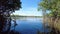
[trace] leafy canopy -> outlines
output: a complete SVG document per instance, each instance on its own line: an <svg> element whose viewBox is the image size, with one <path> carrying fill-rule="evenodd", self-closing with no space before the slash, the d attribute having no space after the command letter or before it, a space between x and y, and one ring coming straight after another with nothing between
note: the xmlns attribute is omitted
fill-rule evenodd
<svg viewBox="0 0 60 34"><path fill-rule="evenodd" d="M19 0L0 0L0 13L3 12L14 12L14 10L19 10L20 7L21 9L21 1Z"/></svg>
<svg viewBox="0 0 60 34"><path fill-rule="evenodd" d="M43 9L51 11L49 15L56 16L60 16L60 0L41 0L43 1L39 3L39 8L38 8L40 11L40 8Z"/></svg>

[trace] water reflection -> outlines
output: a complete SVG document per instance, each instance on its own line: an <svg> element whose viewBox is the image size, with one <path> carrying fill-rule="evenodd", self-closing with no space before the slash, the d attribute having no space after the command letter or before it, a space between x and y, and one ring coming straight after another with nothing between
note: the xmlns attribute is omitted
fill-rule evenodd
<svg viewBox="0 0 60 34"><path fill-rule="evenodd" d="M20 32L16 31L13 29L13 30L10 30L12 28L9 26L9 28L7 28L7 30L4 30L3 28L2 25L0 25L1 27L0 27L0 34L22 34ZM1 24L1 23L0 23ZM8 26L8 25L7 25ZM6 26L5 26L6 27Z"/></svg>
<svg viewBox="0 0 60 34"><path fill-rule="evenodd" d="M18 25L16 27L15 30L21 32L21 34L37 34L37 32L38 30L42 32L44 32L44 27L43 27L42 18L25 18L23 19L21 18L20 20L16 20ZM48 32L48 29L45 30L46 32ZM21 20L22 19L22 20Z"/></svg>
<svg viewBox="0 0 60 34"><path fill-rule="evenodd" d="M0 23L0 34L20 34L18 31L15 31L15 30L10 30L11 29L11 27L7 25L7 26L4 25L4 26ZM5 27L7 27L8 26L8 28L6 28L7 30L5 30ZM3 26L3 27L2 26Z"/></svg>
<svg viewBox="0 0 60 34"><path fill-rule="evenodd" d="M22 17L21 19L17 19L16 21L18 25L14 26L14 22L12 20L11 27L9 25L9 29L7 33L7 31L3 32L0 31L0 34L54 34L56 32L52 31L55 29L51 29L53 30L51 31L50 32L48 28L46 28L43 27L42 18L25 18L23 19ZM3 29L2 26L1 28ZM44 30L45 29L45 32Z"/></svg>
<svg viewBox="0 0 60 34"><path fill-rule="evenodd" d="M14 30L10 30L11 28L11 19L10 18L6 18L1 15L0 16L0 34L21 34L19 32Z"/></svg>

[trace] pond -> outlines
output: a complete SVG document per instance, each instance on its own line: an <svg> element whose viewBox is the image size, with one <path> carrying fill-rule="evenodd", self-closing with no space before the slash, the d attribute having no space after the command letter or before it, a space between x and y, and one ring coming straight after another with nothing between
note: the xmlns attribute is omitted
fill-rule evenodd
<svg viewBox="0 0 60 34"><path fill-rule="evenodd" d="M15 30L21 33L22 34L37 34L38 31L42 32L46 31L44 32L48 32L48 29L44 29L43 25L44 27L43 22L42 20L44 19L40 18L20 18L22 19L17 19L16 21L18 25L15 27ZM13 22L12 21L12 23L13 23ZM13 29L13 28L12 27L12 29Z"/></svg>

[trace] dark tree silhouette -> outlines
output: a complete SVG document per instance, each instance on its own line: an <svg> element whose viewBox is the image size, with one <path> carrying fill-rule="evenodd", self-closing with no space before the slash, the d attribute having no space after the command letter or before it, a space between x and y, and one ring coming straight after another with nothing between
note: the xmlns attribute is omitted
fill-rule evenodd
<svg viewBox="0 0 60 34"><path fill-rule="evenodd" d="M21 9L21 1L19 0L0 0L0 33L4 31L5 33L4 29L5 30L8 30L6 32L8 32L10 28L11 24L11 20L10 15L12 13L16 11L14 10L19 10L20 7Z"/></svg>
<svg viewBox="0 0 60 34"><path fill-rule="evenodd" d="M0 13L3 12L8 12L6 11L13 12L15 11L13 10L19 10L17 9L21 8L21 4L20 0L0 0Z"/></svg>

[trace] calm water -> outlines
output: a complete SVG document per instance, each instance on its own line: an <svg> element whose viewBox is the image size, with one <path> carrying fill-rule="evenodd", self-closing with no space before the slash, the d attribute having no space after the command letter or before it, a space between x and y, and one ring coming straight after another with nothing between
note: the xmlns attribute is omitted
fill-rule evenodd
<svg viewBox="0 0 60 34"><path fill-rule="evenodd" d="M20 34L37 34L37 31L44 32L44 30L42 18L26 18L22 19L17 19L16 21L18 25L15 27L16 32L17 31L22 33ZM48 32L48 29L45 29L45 32ZM12 27L12 29L13 29L13 28Z"/></svg>

